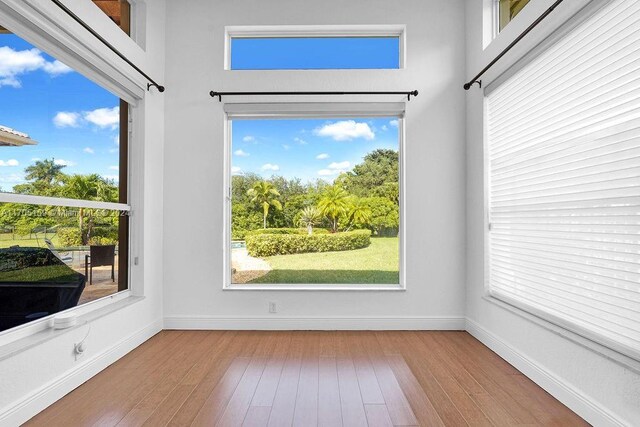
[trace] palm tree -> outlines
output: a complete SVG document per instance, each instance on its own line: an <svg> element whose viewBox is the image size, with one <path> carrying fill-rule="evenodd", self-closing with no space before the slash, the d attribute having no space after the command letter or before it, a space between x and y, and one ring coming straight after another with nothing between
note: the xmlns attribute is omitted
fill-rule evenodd
<svg viewBox="0 0 640 427"><path fill-rule="evenodd" d="M338 228L338 217L347 213L349 205L349 195L342 187L335 185L326 189L321 198L318 204L318 207L322 214L326 216L331 220L332 226L332 231L336 232Z"/></svg>
<svg viewBox="0 0 640 427"><path fill-rule="evenodd" d="M280 194L271 183L265 181L261 181L254 184L252 188L247 191L247 195L251 198L251 202L258 203L263 207L263 228L267 229L267 222L266 224L269 208L272 206L278 210L282 210L282 206L280 202L276 197L280 197Z"/></svg>
<svg viewBox="0 0 640 427"><path fill-rule="evenodd" d="M353 200L348 210L348 228L354 224L368 224L371 218L372 213L370 209L361 199L357 198Z"/></svg>
<svg viewBox="0 0 640 427"><path fill-rule="evenodd" d="M57 181L61 178L62 172L61 172L65 165L60 164L56 164L54 159L37 160L33 165L28 166L25 170L25 179L28 181L34 181L43 182L50 185Z"/></svg>
<svg viewBox="0 0 640 427"><path fill-rule="evenodd" d="M320 211L316 207L312 206L309 206L302 209L301 214L299 221L300 226L306 227L309 235L312 235L313 230L313 226L319 223L321 219L322 215Z"/></svg>

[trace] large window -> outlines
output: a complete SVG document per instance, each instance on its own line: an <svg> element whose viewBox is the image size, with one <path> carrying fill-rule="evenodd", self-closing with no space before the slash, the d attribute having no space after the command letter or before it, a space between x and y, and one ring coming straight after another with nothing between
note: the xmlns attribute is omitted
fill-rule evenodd
<svg viewBox="0 0 640 427"><path fill-rule="evenodd" d="M0 331L127 289L128 285L128 205L127 182L128 160L128 105L117 97L17 36L4 31L0 36L0 212Z"/></svg>
<svg viewBox="0 0 640 427"><path fill-rule="evenodd" d="M640 3L633 0L614 0L549 45L525 65L487 91L489 248L489 292L494 296L640 360L640 60Z"/></svg>
<svg viewBox="0 0 640 427"><path fill-rule="evenodd" d="M398 116L295 118L258 118L230 116L229 128L230 219L229 223L230 283L235 286L305 285L350 286L362 287L385 285L398 287L400 283L401 155L401 120Z"/></svg>

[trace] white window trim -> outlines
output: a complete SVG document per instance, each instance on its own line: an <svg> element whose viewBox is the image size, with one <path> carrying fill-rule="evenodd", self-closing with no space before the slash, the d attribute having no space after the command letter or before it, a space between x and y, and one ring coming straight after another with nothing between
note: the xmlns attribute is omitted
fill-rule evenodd
<svg viewBox="0 0 640 427"><path fill-rule="evenodd" d="M10 329L0 332L0 359L16 353L74 328L58 331L51 330L52 318L61 313L76 313L80 325L144 299L143 238L143 226L142 222L144 178L144 108L135 108L139 106L144 107L145 83L137 75L132 77L132 69L122 61L113 58L114 54L106 49L98 40L86 35L80 36L77 24L51 2L41 2L37 0L0 0L0 14L4 26L37 47L61 60L101 86L129 103L128 204L89 201L4 193L0 193L0 202L30 203L29 204L112 209L129 212L129 248L128 289Z"/></svg>
<svg viewBox="0 0 640 427"><path fill-rule="evenodd" d="M313 38L332 37L399 37L399 69L406 69L406 25L313 25L293 26L225 26L224 70L231 70L231 38L280 38L303 37ZM340 71L351 71L348 69L340 69ZM256 71L254 70L241 70L245 71ZM286 71L296 71L287 69Z"/></svg>
<svg viewBox="0 0 640 427"><path fill-rule="evenodd" d="M406 200L404 145L405 145L405 103L283 103L281 104L225 104L224 123L224 178L223 183L224 205L223 268L223 290L236 291L265 291L269 290L288 291L406 291L406 240L405 236L406 212L405 204ZM231 284L231 188L232 142L231 121L246 119L277 119L323 117L339 118L346 117L397 117L399 121L399 193L400 197L399 232L399 284L273 284L255 285Z"/></svg>
<svg viewBox="0 0 640 427"><path fill-rule="evenodd" d="M591 1L587 6L582 5L579 9L540 43L531 49L510 65L508 69L493 78L483 89L483 205L484 226L483 237L483 299L518 315L582 346L635 371L640 373L640 360L621 352L618 344L606 340L599 336L549 314L532 308L513 300L493 295L490 289L490 233L491 229L490 206L490 175L487 96L494 90L561 38L593 14L606 5L607 1Z"/></svg>

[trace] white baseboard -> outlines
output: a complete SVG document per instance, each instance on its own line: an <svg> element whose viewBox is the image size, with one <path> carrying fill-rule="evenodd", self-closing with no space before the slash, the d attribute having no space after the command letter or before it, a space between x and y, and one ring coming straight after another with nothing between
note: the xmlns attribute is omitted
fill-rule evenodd
<svg viewBox="0 0 640 427"><path fill-rule="evenodd" d="M595 426L626 426L627 424L579 391L554 374L550 372L474 321L466 318L466 330L472 335L557 399L591 424Z"/></svg>
<svg viewBox="0 0 640 427"><path fill-rule="evenodd" d="M0 426L17 426L25 422L79 386L162 330L162 322L158 320L120 341L107 350L87 360L76 368L68 371L16 402L3 409L0 413Z"/></svg>
<svg viewBox="0 0 640 427"><path fill-rule="evenodd" d="M275 317L263 316L259 317L247 316L169 316L164 319L164 329L227 330L465 330L465 317L440 317L436 316L406 317Z"/></svg>

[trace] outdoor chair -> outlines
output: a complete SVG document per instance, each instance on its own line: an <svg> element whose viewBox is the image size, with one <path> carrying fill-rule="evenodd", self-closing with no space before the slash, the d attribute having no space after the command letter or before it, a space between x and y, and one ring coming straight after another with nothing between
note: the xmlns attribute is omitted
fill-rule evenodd
<svg viewBox="0 0 640 427"><path fill-rule="evenodd" d="M73 256L72 252L66 252L62 254L57 251L57 250L50 239L46 238L44 240L49 250L59 259L66 264L69 264L73 262Z"/></svg>
<svg viewBox="0 0 640 427"><path fill-rule="evenodd" d="M89 275L89 284L92 285L92 268L102 266L111 266L111 275L112 281L115 281L115 245L90 245L90 254L85 256L85 276Z"/></svg>

